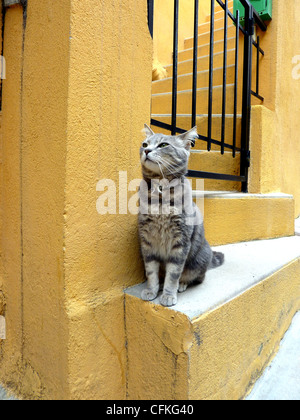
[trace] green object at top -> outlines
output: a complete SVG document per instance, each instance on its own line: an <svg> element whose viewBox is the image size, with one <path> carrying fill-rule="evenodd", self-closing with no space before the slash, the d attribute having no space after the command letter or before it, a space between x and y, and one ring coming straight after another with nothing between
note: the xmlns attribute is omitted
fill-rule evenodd
<svg viewBox="0 0 300 420"><path fill-rule="evenodd" d="M272 18L272 0L250 0L250 2L253 6L260 16L262 20L267 21L271 20ZM245 19L245 10L243 6L240 1L241 0L234 0L234 16L236 16L236 11L239 10L240 12L240 17L241 23L243 23Z"/></svg>

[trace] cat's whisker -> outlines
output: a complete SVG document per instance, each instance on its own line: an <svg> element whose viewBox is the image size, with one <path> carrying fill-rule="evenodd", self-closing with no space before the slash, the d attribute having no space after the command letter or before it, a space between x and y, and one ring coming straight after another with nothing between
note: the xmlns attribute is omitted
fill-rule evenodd
<svg viewBox="0 0 300 420"><path fill-rule="evenodd" d="M177 172L178 170L178 165L173 164L167 161L166 164L167 164L171 167L173 167Z"/></svg>
<svg viewBox="0 0 300 420"><path fill-rule="evenodd" d="M158 162L157 160L157 163L160 169L161 174L162 173L164 179L165 177L163 171L164 168L167 172L170 172L170 169L165 166L162 162Z"/></svg>
<svg viewBox="0 0 300 420"><path fill-rule="evenodd" d="M166 162L161 162L164 167L169 169L171 173L175 174L177 170L178 169L174 166Z"/></svg>
<svg viewBox="0 0 300 420"><path fill-rule="evenodd" d="M157 162L158 165L161 173L163 177L164 180L165 178L164 174L162 170L159 162Z"/></svg>
<svg viewBox="0 0 300 420"><path fill-rule="evenodd" d="M164 159L160 156L159 157L160 161L166 165L170 167L173 167L175 170L176 168L177 167L170 162Z"/></svg>
<svg viewBox="0 0 300 420"><path fill-rule="evenodd" d="M166 169L170 172L170 175L175 175L176 173L176 167L171 164L167 162L162 159L160 159L160 164Z"/></svg>

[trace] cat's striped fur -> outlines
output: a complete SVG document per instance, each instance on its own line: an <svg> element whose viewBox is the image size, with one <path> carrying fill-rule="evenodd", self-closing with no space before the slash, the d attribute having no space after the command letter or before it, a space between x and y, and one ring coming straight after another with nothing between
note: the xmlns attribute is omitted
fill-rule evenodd
<svg viewBox="0 0 300 420"><path fill-rule="evenodd" d="M147 136L140 150L140 154L144 181L141 190L141 200L148 211L140 211L139 218L139 231L141 250L144 261L147 280L147 286L142 293L142 298L149 301L157 298L160 287L159 275L162 268L165 274L163 292L160 301L163 306L171 306L177 304L177 292L184 292L189 285L203 282L208 268L216 268L224 263L224 254L213 252L205 238L202 216L199 209L193 202L191 187L185 176L187 169L191 143L197 138L197 128L179 136L168 136L155 133L145 124L145 132ZM163 192L166 188L168 193L169 203L164 203ZM181 204L185 201L185 205Z"/></svg>

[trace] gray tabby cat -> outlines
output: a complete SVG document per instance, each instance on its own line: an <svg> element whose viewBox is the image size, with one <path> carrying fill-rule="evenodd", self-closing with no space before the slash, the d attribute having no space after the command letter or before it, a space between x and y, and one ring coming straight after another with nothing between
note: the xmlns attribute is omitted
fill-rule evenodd
<svg viewBox="0 0 300 420"><path fill-rule="evenodd" d="M177 302L177 292L184 292L190 284L203 282L208 268L215 268L223 264L225 256L221 253L213 252L205 238L203 223L200 211L193 201L190 184L185 177L187 169L191 145L197 137L197 127L179 136L169 136L161 134L156 134L145 124L145 133L147 137L144 141L140 150L140 156L144 181L142 183L145 187L140 190L141 200L149 211L144 211L141 204L139 216L139 232L140 242L147 280L147 287L142 293L142 299L148 301L154 300L158 295L160 287L160 270L164 269L165 277L163 291L160 301L163 306L174 306ZM166 189L169 204L164 203L162 196ZM188 201L183 206L182 201ZM150 211L148 206L151 202Z"/></svg>

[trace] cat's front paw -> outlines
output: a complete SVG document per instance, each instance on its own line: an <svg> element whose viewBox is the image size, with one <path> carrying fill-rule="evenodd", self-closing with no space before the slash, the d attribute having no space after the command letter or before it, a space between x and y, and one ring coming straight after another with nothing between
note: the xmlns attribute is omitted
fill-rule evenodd
<svg viewBox="0 0 300 420"><path fill-rule="evenodd" d="M143 290L141 296L144 301L150 301L154 300L158 296L158 292L156 292L148 288L147 288Z"/></svg>
<svg viewBox="0 0 300 420"><path fill-rule="evenodd" d="M160 299L161 306L162 305L166 307L170 307L173 306L177 304L177 296L172 295L163 293Z"/></svg>

